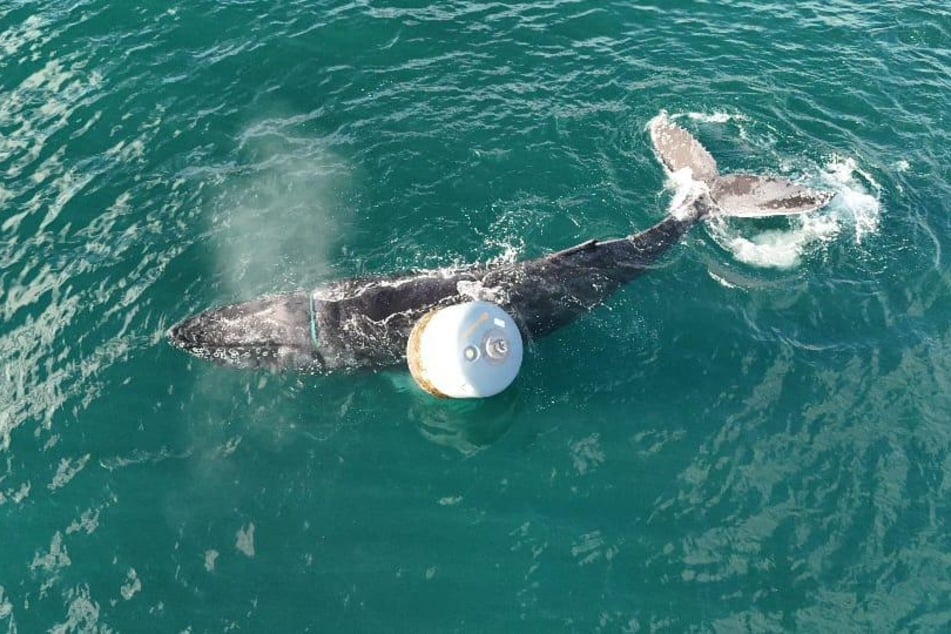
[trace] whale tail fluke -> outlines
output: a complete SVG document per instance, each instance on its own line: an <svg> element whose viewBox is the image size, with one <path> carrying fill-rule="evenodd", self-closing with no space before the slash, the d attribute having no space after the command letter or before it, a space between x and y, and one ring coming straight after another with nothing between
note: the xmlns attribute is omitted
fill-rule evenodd
<svg viewBox="0 0 951 634"><path fill-rule="evenodd" d="M715 159L689 132L672 122L666 114L662 113L650 121L650 132L652 141L659 160L669 173L675 173L688 168L691 172L693 179L710 185L720 176Z"/></svg>
<svg viewBox="0 0 951 634"><path fill-rule="evenodd" d="M703 214L753 218L807 213L822 208L834 197L834 193L817 191L782 178L742 174L721 175L714 158L689 132L672 122L667 115L662 113L650 122L650 135L658 158L667 171L672 174L688 169L692 179L705 185L706 193L697 199L703 201Z"/></svg>
<svg viewBox="0 0 951 634"><path fill-rule="evenodd" d="M822 208L834 197L834 193L814 190L781 178L741 174L732 174L718 177L712 185L710 194L721 214L736 217L758 218L781 215L790 215L806 213Z"/></svg>

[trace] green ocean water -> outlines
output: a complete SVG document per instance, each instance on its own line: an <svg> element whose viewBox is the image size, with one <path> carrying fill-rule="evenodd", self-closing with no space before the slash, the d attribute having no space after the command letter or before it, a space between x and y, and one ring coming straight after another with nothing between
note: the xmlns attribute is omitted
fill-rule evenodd
<svg viewBox="0 0 951 634"><path fill-rule="evenodd" d="M951 626L951 196L951 12L943 2L673 2L652 4L546 0L520 3L406 2L3 0L0 13L0 631L11 632L893 632L944 632ZM520 379L501 396L482 402L438 402L420 393L404 370L320 377L233 371L193 360L164 341L169 326L210 307L352 276L546 254L583 241L641 231L665 217L676 195L651 151L646 125L665 111L709 147L723 171L775 174L837 193L832 205L801 220L718 221L696 229L661 265L584 319L528 346Z"/></svg>

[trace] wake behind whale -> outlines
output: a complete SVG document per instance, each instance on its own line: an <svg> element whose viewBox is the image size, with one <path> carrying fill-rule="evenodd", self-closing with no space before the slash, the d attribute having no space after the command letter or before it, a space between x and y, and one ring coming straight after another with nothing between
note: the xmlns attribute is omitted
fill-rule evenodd
<svg viewBox="0 0 951 634"><path fill-rule="evenodd" d="M821 208L834 196L783 179L745 174L721 174L714 158L692 135L662 114L652 120L648 128L657 157L669 174L691 178L691 191L667 218L642 233L605 241L593 240L538 259L510 263L480 264L400 275L341 280L311 291L295 292L217 308L187 319L167 332L171 344L194 355L226 366L320 373L343 370L384 368L405 363L407 342L415 324L434 310L476 300L492 302L511 315L525 338L541 337L579 318L653 266L692 227L707 218L725 216L752 218L806 213Z"/></svg>

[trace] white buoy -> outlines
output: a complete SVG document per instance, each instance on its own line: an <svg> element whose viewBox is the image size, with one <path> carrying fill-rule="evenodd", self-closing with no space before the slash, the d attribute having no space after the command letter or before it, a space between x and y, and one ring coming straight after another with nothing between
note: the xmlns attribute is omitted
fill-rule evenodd
<svg viewBox="0 0 951 634"><path fill-rule="evenodd" d="M480 300L434 310L420 319L413 328L407 346L407 360L410 371L417 384L426 391L440 398L483 398L498 394L513 382L519 371L523 355L523 345L521 335L513 319L497 305Z"/></svg>

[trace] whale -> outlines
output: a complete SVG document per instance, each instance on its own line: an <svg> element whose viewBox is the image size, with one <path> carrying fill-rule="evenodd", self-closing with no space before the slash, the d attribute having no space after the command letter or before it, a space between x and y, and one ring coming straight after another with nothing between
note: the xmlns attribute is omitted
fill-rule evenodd
<svg viewBox="0 0 951 634"><path fill-rule="evenodd" d="M548 335L603 304L618 291L652 268L695 226L717 216L757 218L808 213L826 206L835 194L777 177L737 173L721 174L715 159L700 142L667 114L661 112L646 125L657 158L671 179L690 183L690 192L663 220L642 232L610 240L591 239L572 247L529 260L488 262L440 269L338 280L312 290L298 290L214 308L186 319L166 332L170 344L199 358L229 367L323 374L340 371L374 370L406 364L407 341L416 322L436 309L475 300L492 302L512 316L524 338L531 340Z"/></svg>

